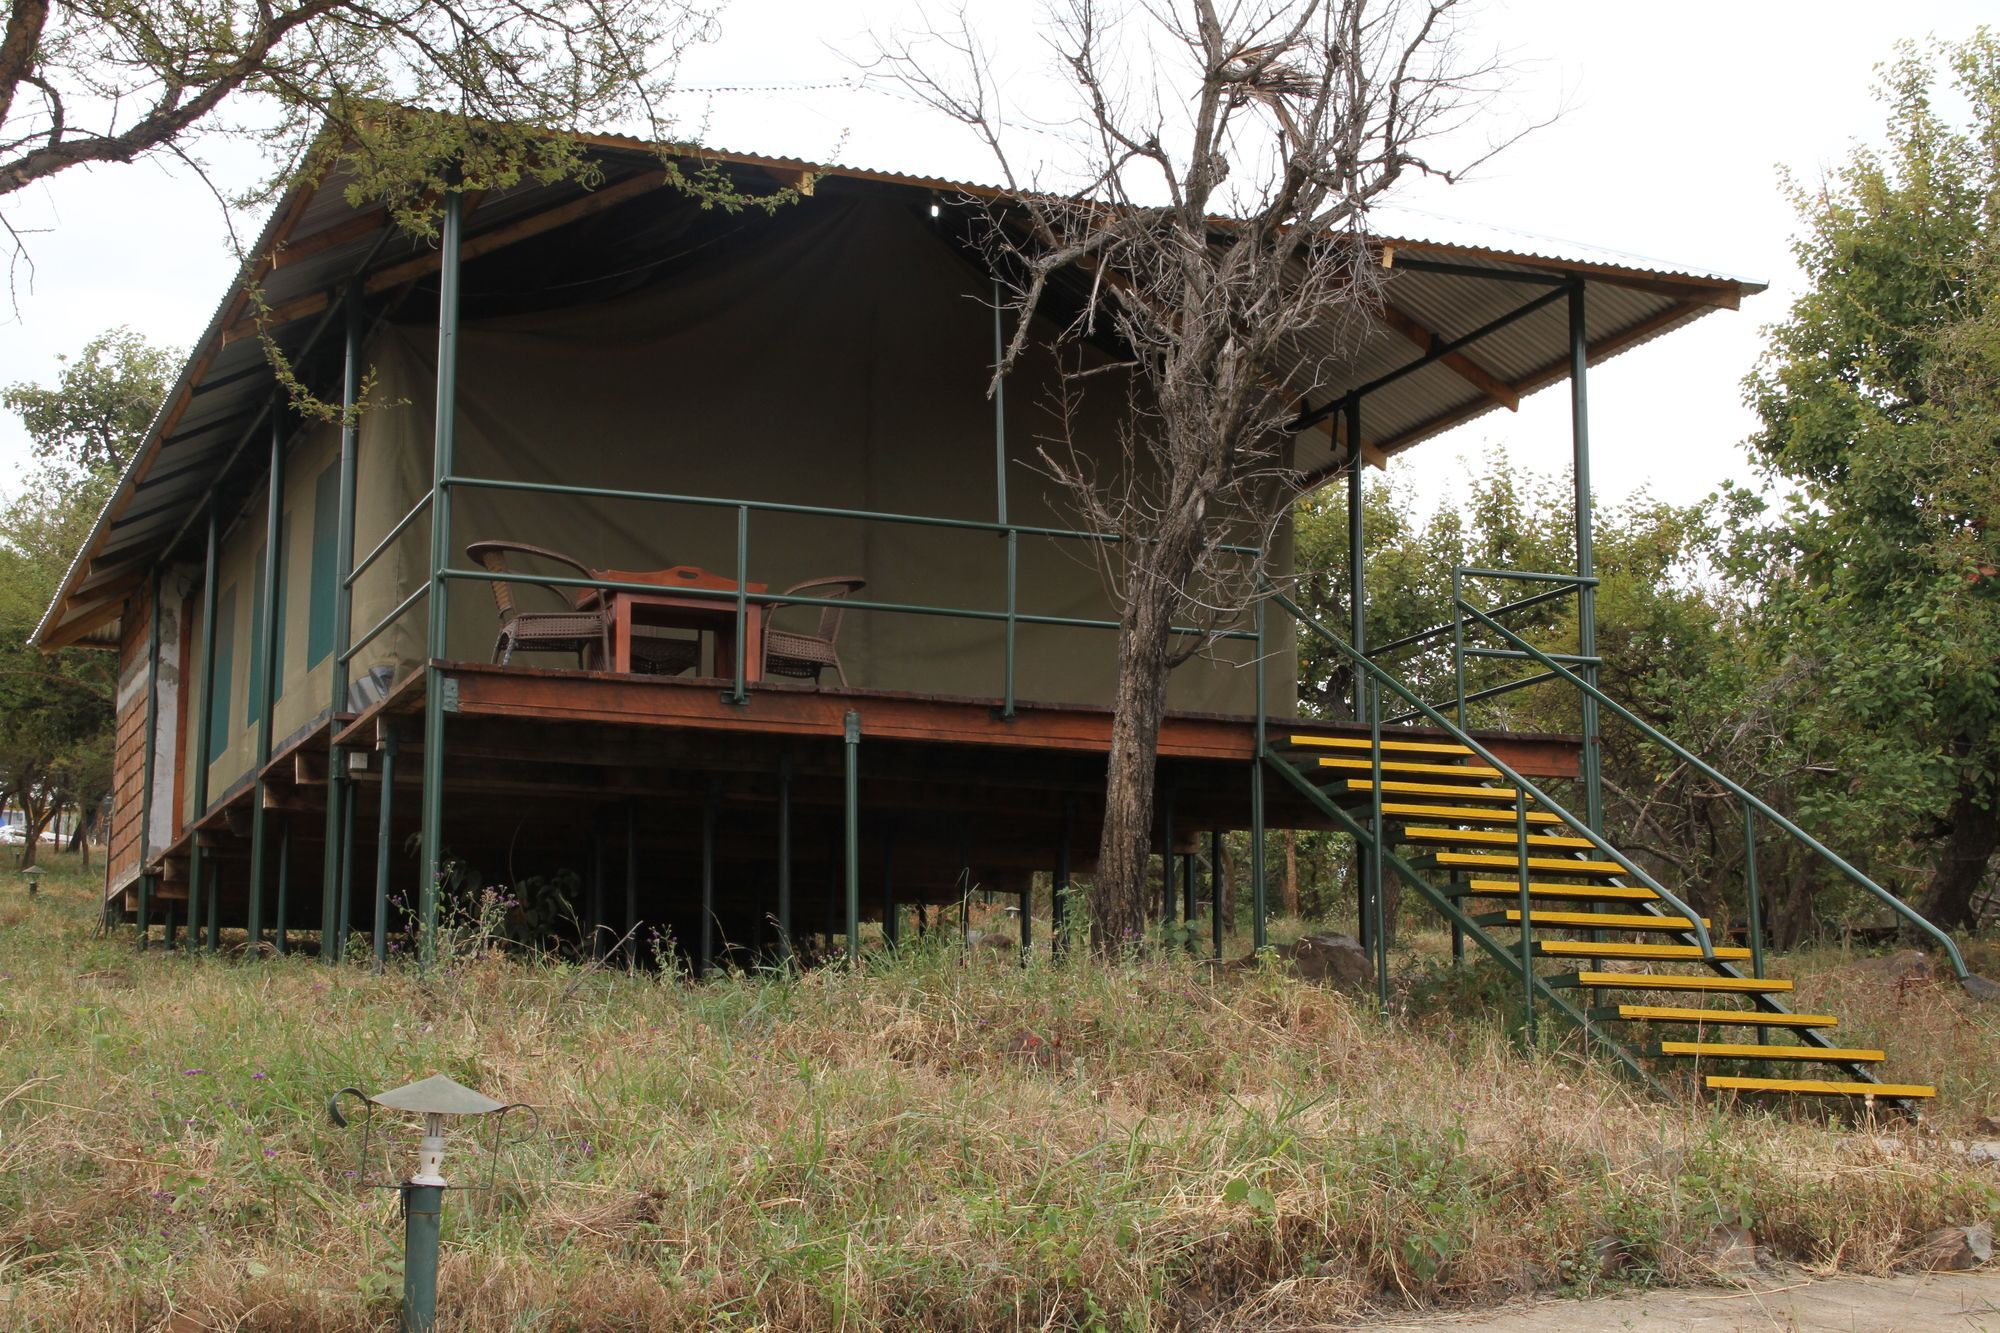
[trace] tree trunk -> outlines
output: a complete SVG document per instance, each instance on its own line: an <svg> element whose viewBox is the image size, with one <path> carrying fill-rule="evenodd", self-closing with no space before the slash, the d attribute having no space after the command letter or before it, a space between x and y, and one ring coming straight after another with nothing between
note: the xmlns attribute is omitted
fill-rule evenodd
<svg viewBox="0 0 2000 1333"><path fill-rule="evenodd" d="M1950 832L1940 848L1932 877L1920 900L1918 910L1935 925L1948 930L1975 926L1971 902L2000 841L2000 803L1984 792L1974 776L1968 775L1962 782L1950 815Z"/></svg>
<svg viewBox="0 0 2000 1333"><path fill-rule="evenodd" d="M1168 671L1169 634L1176 585L1156 569L1137 569L1120 634L1118 672L1106 775L1105 808L1097 870L1090 891L1093 948L1104 954L1139 948L1145 937L1158 738Z"/></svg>
<svg viewBox="0 0 2000 1333"><path fill-rule="evenodd" d="M1295 830L1287 829L1282 832L1284 856L1284 871L1282 893L1282 908L1287 917L1296 919L1300 914L1297 849L1297 836Z"/></svg>

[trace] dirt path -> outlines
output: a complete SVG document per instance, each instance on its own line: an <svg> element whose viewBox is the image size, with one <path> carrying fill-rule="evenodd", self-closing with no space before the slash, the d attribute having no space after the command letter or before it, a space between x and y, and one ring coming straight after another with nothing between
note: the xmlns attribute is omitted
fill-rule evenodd
<svg viewBox="0 0 2000 1333"><path fill-rule="evenodd" d="M1576 1330L1616 1330L1620 1333L1771 1333L2000 1333L2000 1270L1981 1273L1934 1274L1883 1279L1768 1280L1749 1290L1719 1289L1650 1293L1586 1301L1543 1300L1498 1311L1368 1326L1373 1330L1480 1330L1486 1333L1571 1333Z"/></svg>

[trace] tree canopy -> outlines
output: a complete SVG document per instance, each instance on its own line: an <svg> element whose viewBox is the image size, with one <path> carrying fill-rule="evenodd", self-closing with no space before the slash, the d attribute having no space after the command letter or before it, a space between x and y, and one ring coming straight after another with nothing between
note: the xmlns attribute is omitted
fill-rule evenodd
<svg viewBox="0 0 2000 1333"><path fill-rule="evenodd" d="M62 805L94 811L110 789L117 660L113 653L74 648L43 655L27 641L120 473L152 420L179 359L177 352L152 346L128 330L116 329L91 340L76 357L65 357L55 386L16 382L0 390L0 402L21 416L39 462L22 493L0 508L0 793L23 810L35 836ZM24 853L31 862L38 842L31 836Z"/></svg>
<svg viewBox="0 0 2000 1333"><path fill-rule="evenodd" d="M1822 738L1826 761L1853 777L1854 790L1829 796L1851 816L1875 824L1920 821L1939 839L1921 910L1944 925L1968 924L1971 898L2000 834L2000 443L2000 50L2000 39L1985 29L1960 45L1904 46L1883 70L1879 92L1888 113L1884 145L1857 150L1826 182L1792 190L1804 227L1794 249L1810 284L1772 334L1768 352L1746 388L1761 424L1750 443L1756 460L1789 497L1746 554L1749 566L1770 571L1764 620L1772 673L1794 681L1795 726Z"/></svg>

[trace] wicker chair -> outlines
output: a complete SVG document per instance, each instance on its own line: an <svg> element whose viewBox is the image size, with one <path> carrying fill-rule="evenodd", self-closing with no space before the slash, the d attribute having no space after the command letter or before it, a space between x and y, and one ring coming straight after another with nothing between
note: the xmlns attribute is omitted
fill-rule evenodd
<svg viewBox="0 0 2000 1333"><path fill-rule="evenodd" d="M494 662L506 666L515 652L576 652L580 668L603 667L610 663L609 622L597 590L495 580L491 584L501 623L494 650ZM507 567L509 555L544 561L573 570L584 578L596 577L595 571L566 555L525 543L484 540L467 546L467 557L493 574L520 573ZM634 667L653 674L675 674L692 669L698 661L699 645L691 640L648 637L633 642ZM517 608L514 590L520 586L539 586L565 604L565 611L526 612Z"/></svg>
<svg viewBox="0 0 2000 1333"><path fill-rule="evenodd" d="M769 604L766 609L767 619L763 634L764 674L812 680L816 685L823 670L831 666L842 688L849 684L835 647L845 609L838 606L821 607L816 634L775 628L768 619L789 604L781 600ZM824 599L844 599L867 587L865 579L850 577L827 577L808 580L785 590L781 597L801 595Z"/></svg>

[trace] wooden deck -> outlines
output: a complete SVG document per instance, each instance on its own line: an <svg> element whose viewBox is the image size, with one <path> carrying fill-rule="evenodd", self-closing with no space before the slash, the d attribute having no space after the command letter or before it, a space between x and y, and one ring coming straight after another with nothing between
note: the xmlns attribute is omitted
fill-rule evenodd
<svg viewBox="0 0 2000 1333"><path fill-rule="evenodd" d="M698 882L705 812L713 804L717 911L729 939L758 937L775 893L780 800L788 795L796 929L812 932L841 899L846 715L858 714L864 916L880 917L883 903L956 903L968 884L1010 894L1065 855L1079 873L1094 859L1112 717L1108 708L1024 702L1005 720L995 700L765 682L741 705L729 700L725 681L437 662L446 700L444 846L487 884L570 872L622 907L628 860L643 915L688 939ZM416 861L404 845L419 823L425 675L414 671L359 716L319 722L291 738L265 770L267 817L289 833L291 926L311 930L318 924L330 739L354 753L356 902L371 902L384 750L392 734L397 752L391 811L392 875L415 883ZM1159 737L1161 832L1170 810L1176 850L1205 848L1208 831L1247 828L1256 727L1251 717L1169 714ZM222 920L241 922L252 786L246 777L164 854L163 900L183 898L192 839L222 868ZM1576 776L1579 746L1562 736L1496 735L1481 738L1507 763L1537 779ZM1267 783L1267 827L1320 828L1323 819L1281 783ZM1317 734L1366 734L1352 723L1300 723ZM1270 722L1275 737L1294 724Z"/></svg>

